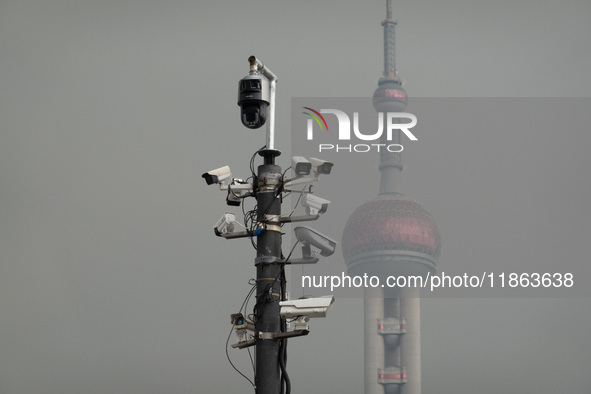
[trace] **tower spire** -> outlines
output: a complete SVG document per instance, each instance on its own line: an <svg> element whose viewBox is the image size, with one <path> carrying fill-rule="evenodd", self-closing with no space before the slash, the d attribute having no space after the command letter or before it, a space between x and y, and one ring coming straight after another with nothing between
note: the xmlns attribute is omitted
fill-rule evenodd
<svg viewBox="0 0 591 394"><path fill-rule="evenodd" d="M392 16L392 0L387 0L387 13L386 18L382 23L384 34L384 71L382 76L378 82L378 87L374 93L373 98L373 105L377 112L382 113L384 118L388 112L404 112L407 104L407 96L405 91L397 74L395 64L395 28L397 23ZM380 190L380 194L386 194L397 193L400 174L403 167L400 152L392 152L384 150L380 152L380 164L379 168L381 172ZM393 144L401 145L401 133L399 129L392 132L392 140L386 140L386 136L383 135L380 143L388 145ZM386 124L385 118L383 123Z"/></svg>
<svg viewBox="0 0 591 394"><path fill-rule="evenodd" d="M389 79L393 80L397 78L395 63L395 28L398 22L392 18L392 5L391 0L387 0L387 13L386 20L382 21L382 26L384 26L384 66L383 79Z"/></svg>

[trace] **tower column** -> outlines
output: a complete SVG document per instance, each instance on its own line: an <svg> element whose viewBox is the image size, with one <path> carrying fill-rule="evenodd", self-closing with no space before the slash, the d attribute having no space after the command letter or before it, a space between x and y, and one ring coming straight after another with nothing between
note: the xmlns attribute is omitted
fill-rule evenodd
<svg viewBox="0 0 591 394"><path fill-rule="evenodd" d="M402 324L403 318L400 309L399 289L394 288L384 292L384 319L392 318L396 318L400 324ZM400 338L405 335L396 335L397 342L398 343L390 343L390 347L388 342L385 338L385 344L387 349L384 361L384 368L398 367L402 367L404 366L401 360L400 345ZM396 342L391 340L389 342Z"/></svg>
<svg viewBox="0 0 591 394"><path fill-rule="evenodd" d="M377 326L377 320L383 318L384 310L384 296L381 288L366 287L364 290L364 361L365 368L364 383L364 394L384 394L384 390L378 381L378 369L383 367L384 353L384 349L383 340L378 333Z"/></svg>
<svg viewBox="0 0 591 394"><path fill-rule="evenodd" d="M401 152L390 152L386 149L383 149L380 153L380 162L379 169L381 174L380 177L380 194L393 193L400 191L400 180L401 172L403 168L401 156ZM382 102L379 108L382 112L383 120L383 124L387 125L387 112L397 111L400 112L404 111L404 107L398 103L386 105L386 104ZM392 141L388 140L386 135L382 135L380 139L380 143L385 145L396 144L401 144L400 130L394 130L392 134ZM398 91L402 94L403 90L400 88ZM387 88L383 88L382 91L386 89Z"/></svg>
<svg viewBox="0 0 591 394"><path fill-rule="evenodd" d="M401 394L421 394L421 357L420 334L420 288L404 288L401 292L401 314L406 318L407 330L406 334L402 336L400 346L402 363L406 368L408 377L407 383L402 386Z"/></svg>

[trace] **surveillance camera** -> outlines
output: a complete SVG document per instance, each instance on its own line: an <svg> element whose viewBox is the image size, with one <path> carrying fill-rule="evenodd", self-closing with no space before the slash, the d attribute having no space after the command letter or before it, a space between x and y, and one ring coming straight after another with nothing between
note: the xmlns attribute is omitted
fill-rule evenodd
<svg viewBox="0 0 591 394"><path fill-rule="evenodd" d="M328 312L332 307L335 301L334 295L315 298L310 298L291 300L281 301L279 302L280 308L280 315L284 318L292 318L304 315L310 318L322 318L326 317Z"/></svg>
<svg viewBox="0 0 591 394"><path fill-rule="evenodd" d="M240 206L242 199L247 196L252 192L252 183L237 178L233 178L228 187L228 192L226 200L227 205L234 206Z"/></svg>
<svg viewBox="0 0 591 394"><path fill-rule="evenodd" d="M248 325L247 321L242 313L231 314L231 322L233 325L235 329L246 329Z"/></svg>
<svg viewBox="0 0 591 394"><path fill-rule="evenodd" d="M301 205L308 209L308 214L314 215L319 214L326 212L327 208L331 201L316 196L312 194L308 193L303 193Z"/></svg>
<svg viewBox="0 0 591 394"><path fill-rule="evenodd" d="M314 170L318 175L323 174L330 174L331 170L334 165L334 163L320 159L311 157L310 156L309 160L311 163Z"/></svg>
<svg viewBox="0 0 591 394"><path fill-rule="evenodd" d="M293 156L292 159L292 169L294 172L296 176L298 176L309 175L311 170L312 164L308 160L301 156Z"/></svg>
<svg viewBox="0 0 591 394"><path fill-rule="evenodd" d="M244 344L247 340L246 336L247 330L254 330L253 324L248 322L242 313L231 314L231 322L236 333L238 340L238 344ZM238 345L233 345L231 346L235 347Z"/></svg>
<svg viewBox="0 0 591 394"><path fill-rule="evenodd" d="M205 178L207 184L210 185L216 183L221 183L225 180L231 177L231 172L229 166L224 166L219 168L212 170L202 174L202 177Z"/></svg>
<svg viewBox="0 0 591 394"><path fill-rule="evenodd" d="M216 223L214 226L214 231L217 236L221 236L224 234L231 233L234 229L234 223L236 222L235 215L231 213L225 213Z"/></svg>
<svg viewBox="0 0 591 394"><path fill-rule="evenodd" d="M337 243L333 240L320 233L315 230L305 226L304 226L294 228L296 238L306 246L311 245L319 249L322 256L329 256L333 254Z"/></svg>
<svg viewBox="0 0 591 394"><path fill-rule="evenodd" d="M234 313L236 314L231 314L231 322L233 326L233 327L237 332L242 330L243 331L247 330L254 331L255 327L253 323L246 318L242 313Z"/></svg>
<svg viewBox="0 0 591 394"><path fill-rule="evenodd" d="M227 205L232 206L240 206L242 200L240 196L242 195L239 193L235 193L230 189L228 189L228 192L226 200Z"/></svg>
<svg viewBox="0 0 591 394"><path fill-rule="evenodd" d="M317 182L320 174L330 174L332 168L334 163L312 157L307 160L305 158L298 156L292 157L292 167L296 175L296 177L288 181L284 185L285 188L289 188L293 186ZM309 167L304 163L310 163L313 174L310 175Z"/></svg>
<svg viewBox="0 0 591 394"><path fill-rule="evenodd" d="M239 81L238 104L241 108L241 120L244 126L253 129L258 128L265 124L267 117L267 110L269 103L269 82L264 76L255 72L245 77Z"/></svg>

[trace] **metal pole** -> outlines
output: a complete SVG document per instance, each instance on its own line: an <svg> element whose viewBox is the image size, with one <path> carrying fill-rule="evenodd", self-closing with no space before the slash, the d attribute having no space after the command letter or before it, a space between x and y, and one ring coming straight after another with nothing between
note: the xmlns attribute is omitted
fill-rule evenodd
<svg viewBox="0 0 591 394"><path fill-rule="evenodd" d="M281 323L279 302L281 298L281 286L283 263L279 262L281 258L281 225L279 218L281 211L280 193L281 181L281 168L273 163L276 151L261 151L265 161L258 169L257 213L259 222L265 223L265 230L257 237L257 254L256 265L257 273L256 320L255 324L256 334L256 365L255 382L257 394L278 394L280 390L280 379L279 356L280 342L273 338L272 334L281 332Z"/></svg>
<svg viewBox="0 0 591 394"><path fill-rule="evenodd" d="M281 212L281 199L282 177L281 168L275 164L275 159L280 153L274 146L275 100L277 76L252 55L249 59L251 68L256 67L270 82L270 102L266 148L259 153L264 159L264 164L258 167L257 202L257 217L259 222L265 224L265 229L257 238L257 256L256 260L257 278L257 291L255 312L256 348L256 361L255 384L257 394L279 394L281 381L279 359L281 342L274 338L274 334L281 332L281 324L280 309L282 272L285 264L280 261L282 240L280 216Z"/></svg>

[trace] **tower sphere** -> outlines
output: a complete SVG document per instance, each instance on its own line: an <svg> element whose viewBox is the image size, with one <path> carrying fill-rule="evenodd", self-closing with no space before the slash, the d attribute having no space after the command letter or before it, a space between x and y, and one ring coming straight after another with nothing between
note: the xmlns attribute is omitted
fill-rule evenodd
<svg viewBox="0 0 591 394"><path fill-rule="evenodd" d="M397 80L381 80L378 87L373 94L373 106L377 112L404 112L407 104L407 95L405 91Z"/></svg>
<svg viewBox="0 0 591 394"><path fill-rule="evenodd" d="M343 233L342 241L344 258L349 267L359 257L365 254L375 252L395 254L399 251L418 252L437 258L441 247L440 235L436 224L430 213L417 201L401 194L395 193L393 194L382 194L358 207L348 220Z"/></svg>

